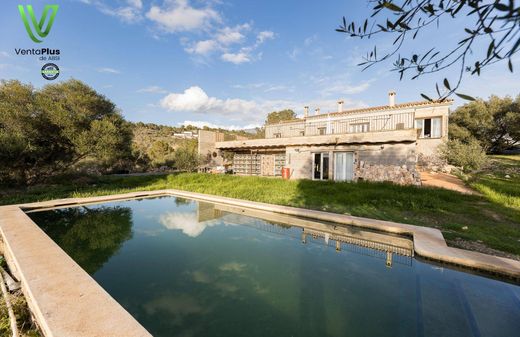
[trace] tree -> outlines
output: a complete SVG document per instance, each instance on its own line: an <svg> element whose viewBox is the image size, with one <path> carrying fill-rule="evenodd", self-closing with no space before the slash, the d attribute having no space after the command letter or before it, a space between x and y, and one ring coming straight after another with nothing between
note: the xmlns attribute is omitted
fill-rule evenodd
<svg viewBox="0 0 520 337"><path fill-rule="evenodd" d="M174 161L173 150L168 143L162 140L156 140L152 145L148 151L148 155L151 160L152 165L157 166L169 165Z"/></svg>
<svg viewBox="0 0 520 337"><path fill-rule="evenodd" d="M450 115L450 128L449 130L450 138L458 140L465 143L469 143L472 139L477 140L487 153L499 153L507 149L520 144L520 94L514 100L508 96L502 98L495 96L491 96L487 102L481 99L471 102L460 107Z"/></svg>
<svg viewBox="0 0 520 337"><path fill-rule="evenodd" d="M118 166L131 155L131 145L132 133L129 125L122 117L111 101L76 79L60 83L47 85L40 90L35 90L32 86L23 84L18 81L1 81L0 86L0 169L0 182L32 183L43 180L48 177L71 169L81 161L88 159L95 162L96 166L106 171Z"/></svg>
<svg viewBox="0 0 520 337"><path fill-rule="evenodd" d="M201 162L201 159L198 153L197 148L197 141L189 140L184 142L181 146L176 149L174 155L174 165L178 170L192 172L197 170Z"/></svg>
<svg viewBox="0 0 520 337"><path fill-rule="evenodd" d="M282 121L286 121L295 119L296 118L296 114L293 110L289 109L285 109L285 110L278 111L274 111L268 114L267 117L265 124L273 124L278 123Z"/></svg>
<svg viewBox="0 0 520 337"><path fill-rule="evenodd" d="M372 22L367 19L360 23L348 22L343 16L343 22L336 31L348 34L352 37L363 39L382 34L394 36L391 49L382 53L375 47L368 53L361 64L365 69L394 57L393 70L397 71L402 79L405 73L412 72L412 79L456 67L456 80L451 84L446 77L443 82L446 92L436 84L436 91L440 101L455 93L462 98L471 100L472 97L456 92L460 85L465 73L480 75L481 69L499 62L507 62L508 69L513 72L513 55L520 50L520 7L515 7L515 0L496 0L490 1L474 0L370 0L374 5L371 16L380 19ZM447 51L433 47L421 52L415 52L408 56L401 56L399 53L406 44L415 39L421 31L433 25L439 25L442 19L459 20L466 17L474 19L473 27L464 28L465 36L459 40L457 44ZM429 96L421 94L425 99L432 100ZM484 44L484 53L478 53Z"/></svg>

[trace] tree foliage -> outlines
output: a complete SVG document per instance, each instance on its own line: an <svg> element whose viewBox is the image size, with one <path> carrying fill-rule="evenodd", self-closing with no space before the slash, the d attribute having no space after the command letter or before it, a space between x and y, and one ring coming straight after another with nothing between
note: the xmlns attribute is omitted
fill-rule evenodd
<svg viewBox="0 0 520 337"><path fill-rule="evenodd" d="M267 117L265 124L273 124L278 123L282 121L286 121L295 119L296 118L296 114L293 110L289 109L283 109L285 110L278 111L274 111L268 114Z"/></svg>
<svg viewBox="0 0 520 337"><path fill-rule="evenodd" d="M196 171L202 160L198 154L197 145L197 140L186 142L176 149L174 155L174 164L175 168L181 171L186 171L191 172Z"/></svg>
<svg viewBox="0 0 520 337"><path fill-rule="evenodd" d="M485 151L482 148L477 140L471 138L467 143L457 139L451 139L440 147L440 155L451 164L462 168L463 171L468 172L474 170L478 170L482 165L486 163L487 159Z"/></svg>
<svg viewBox="0 0 520 337"><path fill-rule="evenodd" d="M124 120L113 103L80 81L70 80L62 83L48 85L39 90L18 81L1 81L0 89L0 182L33 183L72 168L82 160L87 159L94 160L98 168L104 170L115 168L130 156L131 132L129 125Z"/></svg>
<svg viewBox="0 0 520 337"><path fill-rule="evenodd" d="M173 150L168 143L162 140L156 140L151 146L148 151L148 156L150 159L152 165L157 167L158 166L171 165L174 160Z"/></svg>
<svg viewBox="0 0 520 337"><path fill-rule="evenodd" d="M449 134L451 139L456 139L464 143L469 143L473 140L477 141L487 153L500 153L507 149L520 144L520 94L515 99L508 97L501 98L496 96L492 96L486 101L480 99L457 108L450 116Z"/></svg>
<svg viewBox="0 0 520 337"><path fill-rule="evenodd" d="M443 89L436 85L437 96L442 100L455 93L462 98L471 100L472 97L457 92L465 73L480 75L482 69L498 62L506 62L509 70L513 73L513 57L520 49L520 7L512 0L495 0L491 1L479 0L369 0L374 4L371 17L363 22L348 22L343 16L343 21L337 31L358 38L371 38L376 35L390 35L394 38L390 49L382 52L375 47L368 53L361 64L365 69L394 57L393 70L397 71L402 79L405 73L412 73L412 79L451 68L455 68L456 77L452 84L446 77L442 82ZM466 17L473 20L472 26L464 29L464 36L450 49L442 50L434 46L423 51L406 56L399 55L403 46L418 37L420 32L429 27L439 25L444 19L460 21ZM422 94L424 98L431 100L429 96ZM483 49L483 53L478 52Z"/></svg>

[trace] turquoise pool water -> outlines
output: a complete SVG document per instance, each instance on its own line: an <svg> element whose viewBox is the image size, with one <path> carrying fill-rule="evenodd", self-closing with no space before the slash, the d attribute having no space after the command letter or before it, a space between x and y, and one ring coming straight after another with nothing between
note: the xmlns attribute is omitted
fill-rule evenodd
<svg viewBox="0 0 520 337"><path fill-rule="evenodd" d="M336 235L333 227L289 218L282 219L280 223L242 214L238 211L221 206L172 197L115 202L30 213L31 218L154 336L509 336L520 336L520 286L423 262L408 255L407 240L349 229L344 236ZM333 234L321 229L331 229Z"/></svg>

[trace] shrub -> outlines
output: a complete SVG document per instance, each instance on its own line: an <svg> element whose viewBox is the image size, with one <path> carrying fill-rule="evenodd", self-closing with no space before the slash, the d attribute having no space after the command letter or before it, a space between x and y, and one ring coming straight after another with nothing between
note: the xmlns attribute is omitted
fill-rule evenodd
<svg viewBox="0 0 520 337"><path fill-rule="evenodd" d="M455 166L461 167L463 171L467 172L472 170L476 170L486 163L487 159L485 152L476 139L471 139L467 142L463 142L457 139L452 139L441 146L440 150L441 156L451 164Z"/></svg>

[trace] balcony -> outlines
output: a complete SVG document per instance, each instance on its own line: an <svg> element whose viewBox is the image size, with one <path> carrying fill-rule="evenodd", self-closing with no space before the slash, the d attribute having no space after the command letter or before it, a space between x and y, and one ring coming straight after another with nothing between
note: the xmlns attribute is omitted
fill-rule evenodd
<svg viewBox="0 0 520 337"><path fill-rule="evenodd" d="M335 135L386 131L412 129L414 128L414 112L406 112L404 113L370 115L351 117L329 117L325 114L319 121L311 121L301 120L269 125L266 126L266 139L277 138L283 138L311 136Z"/></svg>

